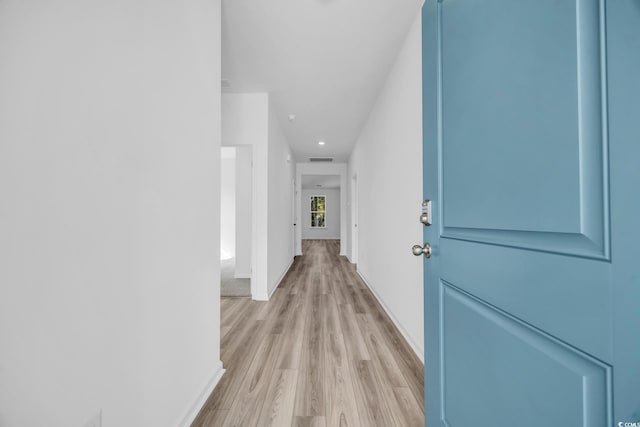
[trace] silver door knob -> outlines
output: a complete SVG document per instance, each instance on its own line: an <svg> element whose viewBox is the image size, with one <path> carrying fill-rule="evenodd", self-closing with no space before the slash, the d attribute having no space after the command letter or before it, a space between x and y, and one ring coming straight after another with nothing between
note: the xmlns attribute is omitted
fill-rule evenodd
<svg viewBox="0 0 640 427"><path fill-rule="evenodd" d="M425 243L424 246L416 245L415 244L412 248L412 252L414 256L418 256L423 255L427 258L431 258L431 247L429 243Z"/></svg>

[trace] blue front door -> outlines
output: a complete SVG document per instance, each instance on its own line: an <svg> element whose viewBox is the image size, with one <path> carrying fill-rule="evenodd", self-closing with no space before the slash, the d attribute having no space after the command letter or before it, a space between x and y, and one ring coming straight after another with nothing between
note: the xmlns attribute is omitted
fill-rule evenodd
<svg viewBox="0 0 640 427"><path fill-rule="evenodd" d="M425 348L426 418L427 427L587 427L626 426L640 419L640 0L427 0L423 9L424 177L425 198L433 200L434 223L423 234L434 250L431 259L425 259Z"/></svg>

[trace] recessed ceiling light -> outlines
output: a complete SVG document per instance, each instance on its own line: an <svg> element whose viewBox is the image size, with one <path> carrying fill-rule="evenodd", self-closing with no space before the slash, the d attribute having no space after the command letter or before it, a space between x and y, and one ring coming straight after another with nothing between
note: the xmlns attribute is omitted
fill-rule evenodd
<svg viewBox="0 0 640 427"><path fill-rule="evenodd" d="M325 145L325 141L318 141L318 145Z"/></svg>
<svg viewBox="0 0 640 427"><path fill-rule="evenodd" d="M289 114L288 117L288 121L290 122L294 122L296 118L296 115L294 114Z"/></svg>

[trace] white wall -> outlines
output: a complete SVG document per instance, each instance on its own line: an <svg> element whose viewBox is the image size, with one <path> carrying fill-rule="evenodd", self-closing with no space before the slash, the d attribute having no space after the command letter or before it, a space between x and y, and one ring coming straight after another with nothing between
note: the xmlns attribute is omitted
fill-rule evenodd
<svg viewBox="0 0 640 427"><path fill-rule="evenodd" d="M292 238L292 201L294 168L289 144L283 134L269 101L269 95L265 93L241 94L230 93L222 95L222 143L226 146L251 145L253 155L252 196L252 298L266 301L275 287L293 259Z"/></svg>
<svg viewBox="0 0 640 427"><path fill-rule="evenodd" d="M340 176L340 188L347 188L347 163L296 163L296 180L295 219L298 226L295 227L295 255L302 255L302 230L304 223L304 218L301 208L302 186L301 184L303 175L336 175ZM340 250L339 254L346 257L347 239L347 191L340 191Z"/></svg>
<svg viewBox="0 0 640 427"><path fill-rule="evenodd" d="M321 189L302 189L301 208L302 218L301 216L300 225L302 232L302 239L340 239L340 189ZM326 195L326 208L325 219L326 228L314 228L310 227L311 219L311 210L310 197L313 195Z"/></svg>
<svg viewBox="0 0 640 427"><path fill-rule="evenodd" d="M221 147L221 165L220 169L221 173L221 215L220 219L221 235L220 245L221 259L227 259L234 258L236 254L236 164L235 147Z"/></svg>
<svg viewBox="0 0 640 427"><path fill-rule="evenodd" d="M135 0L103 2L71 0L26 2L18 0L0 1L0 265L0 426L5 427L81 427L102 409L104 427L172 427L186 425L221 373L219 350L219 162L220 0L150 2Z"/></svg>
<svg viewBox="0 0 640 427"><path fill-rule="evenodd" d="M294 256L293 247L293 189L295 168L289 144L283 133L272 105L269 107L269 152L268 175L268 213L267 217L268 231L268 295L271 295L291 264Z"/></svg>
<svg viewBox="0 0 640 427"><path fill-rule="evenodd" d="M411 255L410 249L414 244L422 242L423 225L418 222L422 197L422 132L421 69L421 21L419 15L411 28L404 44L357 141L349 162L349 177L357 175L359 216L357 220L359 237L358 270L380 300L421 358L423 354L423 260ZM349 185L353 186L353 180L349 178ZM350 227L356 222L351 218Z"/></svg>
<svg viewBox="0 0 640 427"><path fill-rule="evenodd" d="M252 210L251 281L251 290L254 300L259 294L262 299L268 292L268 241L266 229L264 225L264 208L268 202L268 157L269 123L269 105L268 94L264 93L237 94L226 93L222 95L222 145L227 146L250 145L252 153L252 198L251 202Z"/></svg>
<svg viewBox="0 0 640 427"><path fill-rule="evenodd" d="M252 218L252 147L247 145L236 147L236 200L235 219L236 227L235 231L236 249L235 274L236 278L251 278Z"/></svg>
<svg viewBox="0 0 640 427"><path fill-rule="evenodd" d="M222 137L221 142L223 146L228 146L249 145L262 147L267 145L268 137L268 114L269 102L267 93L222 93Z"/></svg>

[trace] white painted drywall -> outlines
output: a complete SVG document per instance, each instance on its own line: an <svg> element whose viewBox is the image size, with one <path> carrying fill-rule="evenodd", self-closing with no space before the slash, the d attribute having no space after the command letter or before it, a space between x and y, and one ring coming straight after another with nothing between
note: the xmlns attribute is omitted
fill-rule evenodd
<svg viewBox="0 0 640 427"><path fill-rule="evenodd" d="M235 146L236 152L236 200L235 221L236 227L235 231L236 247L235 278L251 278L252 216L252 147L248 145Z"/></svg>
<svg viewBox="0 0 640 427"><path fill-rule="evenodd" d="M222 146L257 145L266 145L268 140L268 114L269 102L267 93L222 93Z"/></svg>
<svg viewBox="0 0 640 427"><path fill-rule="evenodd" d="M336 175L340 176L340 188L347 188L347 163L296 163L296 196L295 205L296 215L295 215L298 226L295 227L295 255L302 255L302 227L304 220L301 208L302 186L301 184L303 175ZM340 255L346 256L347 240L347 191L340 191Z"/></svg>
<svg viewBox="0 0 640 427"><path fill-rule="evenodd" d="M417 352L422 357L424 345L423 332L423 260L411 255L410 249L414 244L422 242L422 226L418 221L421 207L422 191L421 21L419 15L411 28L404 44L357 141L349 162L349 177L357 175L359 216L357 220L359 237L358 270L389 312Z"/></svg>
<svg viewBox="0 0 640 427"><path fill-rule="evenodd" d="M302 216L300 224L302 231L302 239L340 239L340 189L302 189L301 208ZM314 228L310 227L311 223L311 210L310 197L313 195L322 195L326 196L326 211L325 215L326 221L326 228Z"/></svg>
<svg viewBox="0 0 640 427"><path fill-rule="evenodd" d="M300 160L329 154L340 162L346 162L356 138L384 80L389 72L415 14L419 12L423 0L328 0L248 1L229 0L224 3L224 77L229 78L234 92L246 92L257 87L273 93L287 138L291 141L294 153ZM295 125L288 125L287 114L297 114ZM327 144L324 148L314 143L319 139L325 139Z"/></svg>
<svg viewBox="0 0 640 427"><path fill-rule="evenodd" d="M227 146L252 145L252 198L251 202L252 240L251 249L252 271L251 276L252 298L266 301L293 259L292 238L292 217L294 165L289 144L275 115L267 93L242 94L228 93L222 95L222 144Z"/></svg>
<svg viewBox="0 0 640 427"><path fill-rule="evenodd" d="M268 233L268 294L267 299L271 295L293 260L293 189L295 166L288 141L285 137L272 104L270 102L269 113L268 199L268 211L267 215Z"/></svg>
<svg viewBox="0 0 640 427"><path fill-rule="evenodd" d="M221 174L221 215L220 219L221 233L220 249L221 255L221 259L227 259L234 258L236 254L236 166L235 147L221 147L221 165L220 170Z"/></svg>
<svg viewBox="0 0 640 427"><path fill-rule="evenodd" d="M6 0L0 2L0 269L0 426L82 427L102 409L104 427L173 427L186 425L221 374L220 353L219 270L220 0L147 2L138 0L29 2Z"/></svg>
<svg viewBox="0 0 640 427"><path fill-rule="evenodd" d="M268 94L264 93L238 94L234 93L224 93L222 97L222 145L229 146L250 145L252 153L252 195L251 234L252 238L251 251L251 292L254 299L263 299L268 293L268 237L265 225L265 212L268 201L268 160L269 126L269 101Z"/></svg>

